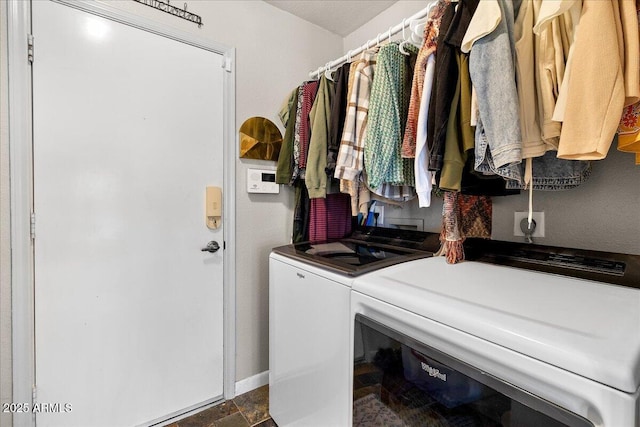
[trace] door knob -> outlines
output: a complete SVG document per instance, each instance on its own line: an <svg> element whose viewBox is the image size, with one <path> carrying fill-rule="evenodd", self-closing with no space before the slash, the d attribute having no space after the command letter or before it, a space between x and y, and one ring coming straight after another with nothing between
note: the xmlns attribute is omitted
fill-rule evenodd
<svg viewBox="0 0 640 427"><path fill-rule="evenodd" d="M219 244L215 241L210 241L205 248L202 248L201 251L206 251L212 253L217 252L220 248Z"/></svg>

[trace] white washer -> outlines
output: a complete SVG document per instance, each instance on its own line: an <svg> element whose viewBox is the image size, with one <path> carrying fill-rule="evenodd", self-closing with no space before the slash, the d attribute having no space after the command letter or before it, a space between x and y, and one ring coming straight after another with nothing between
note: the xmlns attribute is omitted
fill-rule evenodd
<svg viewBox="0 0 640 427"><path fill-rule="evenodd" d="M349 327L350 319L349 312L352 277L334 273L318 267L272 252L269 263L270 298L269 311L270 320L269 329L270 350L269 391L269 409L271 416L279 426L341 426L350 415L350 395L349 391L351 364L349 357L350 340Z"/></svg>
<svg viewBox="0 0 640 427"><path fill-rule="evenodd" d="M355 277L390 265L430 256L437 248L438 234L366 228L356 231L351 237L336 241L312 243L306 242L274 248L269 260L269 354L270 414L279 426L316 426L320 427L345 426L351 414L351 374L352 362L349 357L352 343L350 333L350 307L351 285Z"/></svg>
<svg viewBox="0 0 640 427"><path fill-rule="evenodd" d="M408 262L371 273L354 281L351 303L351 323L357 315L431 349L471 372L470 376L480 381L496 382L520 403L562 423L553 425L586 425L616 427L640 427L640 289L484 263L467 261L456 265L447 265L443 257ZM525 416L521 425L549 425L528 423ZM351 416L341 425L350 425Z"/></svg>

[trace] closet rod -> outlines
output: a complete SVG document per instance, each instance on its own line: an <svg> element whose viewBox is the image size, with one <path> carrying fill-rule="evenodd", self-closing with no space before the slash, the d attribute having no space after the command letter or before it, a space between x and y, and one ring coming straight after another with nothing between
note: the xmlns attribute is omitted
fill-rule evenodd
<svg viewBox="0 0 640 427"><path fill-rule="evenodd" d="M328 69L331 69L344 63L367 49L374 47L383 41L398 33L408 26L409 26L411 21L420 19L428 15L429 12L437 2L437 0L431 3L426 7L408 18L405 19L400 23L386 31L378 34L376 38L368 40L366 43L354 50L351 50L345 55L320 67L314 71L309 72L309 77L315 77L319 78L320 74Z"/></svg>

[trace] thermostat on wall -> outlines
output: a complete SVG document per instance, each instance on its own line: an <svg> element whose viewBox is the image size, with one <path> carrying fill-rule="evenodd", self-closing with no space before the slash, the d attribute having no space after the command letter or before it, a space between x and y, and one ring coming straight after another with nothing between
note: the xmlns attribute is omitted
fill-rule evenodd
<svg viewBox="0 0 640 427"><path fill-rule="evenodd" d="M250 193L279 193L279 185L275 182L276 172L275 170L254 169L247 169L247 191Z"/></svg>

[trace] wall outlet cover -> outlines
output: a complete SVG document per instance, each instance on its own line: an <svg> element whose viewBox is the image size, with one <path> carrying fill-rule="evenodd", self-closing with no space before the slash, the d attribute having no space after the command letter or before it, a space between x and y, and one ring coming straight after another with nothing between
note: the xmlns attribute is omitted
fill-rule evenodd
<svg viewBox="0 0 640 427"><path fill-rule="evenodd" d="M533 212L532 218L536 223L536 227L532 236L534 238L545 238L545 212ZM528 212L514 212L514 217L513 236L520 236L524 237L524 234L521 229L520 224L523 218L528 218Z"/></svg>

